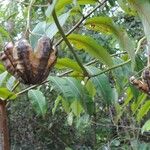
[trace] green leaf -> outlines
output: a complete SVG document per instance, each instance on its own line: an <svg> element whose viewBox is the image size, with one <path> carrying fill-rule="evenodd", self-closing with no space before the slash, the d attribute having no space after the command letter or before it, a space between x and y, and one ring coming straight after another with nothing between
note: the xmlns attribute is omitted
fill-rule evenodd
<svg viewBox="0 0 150 150"><path fill-rule="evenodd" d="M59 77L55 77L49 76L48 79L50 81L50 85L53 86L54 90L57 91L58 94L62 96L63 99L62 102L63 107L67 105L67 108L66 110L68 110L68 103L70 107L70 103L71 104L76 100L80 101L81 105L83 105L84 109L85 109L90 113L88 107L89 103L92 107L93 104L91 103L93 102L91 97L86 88L81 84L81 80L78 80L74 78L70 77L65 77L61 78ZM67 101L67 104L66 103Z"/></svg>
<svg viewBox="0 0 150 150"><path fill-rule="evenodd" d="M138 110L140 106L145 100L147 96L147 95L143 93L144 94L142 94L139 96L138 96L137 100L132 103L131 105L131 109L133 113L134 114L135 114L137 110Z"/></svg>
<svg viewBox="0 0 150 150"><path fill-rule="evenodd" d="M45 21L41 22L39 22L34 28L32 31L33 35L32 33L29 38L30 39L30 43L31 43L33 50L35 48L37 43L41 36L45 34L46 25L47 25Z"/></svg>
<svg viewBox="0 0 150 150"><path fill-rule="evenodd" d="M61 96L58 96L55 101L55 102L54 106L52 110L52 114L54 115L59 104L62 98Z"/></svg>
<svg viewBox="0 0 150 150"><path fill-rule="evenodd" d="M82 112L83 112L83 108L80 102L81 101L76 100L72 102L71 106L72 112L73 112L75 116L79 117Z"/></svg>
<svg viewBox="0 0 150 150"><path fill-rule="evenodd" d="M55 90L64 97L64 99L71 101L75 99L80 97L81 93L79 89L79 87L77 87L76 82L79 82L74 79L69 77L67 78L54 77L50 76L49 75L48 79L54 87ZM72 81L72 84L69 84L69 79L71 83Z"/></svg>
<svg viewBox="0 0 150 150"><path fill-rule="evenodd" d="M101 32L108 34L113 34L111 33L117 34L117 32L118 32L116 27L113 22L111 18L102 16L100 17L93 17L89 19L86 20L85 25L88 29Z"/></svg>
<svg viewBox="0 0 150 150"><path fill-rule="evenodd" d="M129 36L128 36L126 31L114 24L113 20L111 18L107 17L102 17L103 16L99 17L94 17L86 20L85 25L88 29L101 32L105 33L114 34L117 39L121 48L125 51L127 51L131 59L132 65L132 67L134 67L135 61L135 53L134 49L135 45Z"/></svg>
<svg viewBox="0 0 150 150"><path fill-rule="evenodd" d="M54 37L53 36L58 32L58 29L56 25L54 24L56 23L51 23L53 24L47 24L46 30L46 34L50 39ZM66 22L66 21L68 18L70 14L70 11L68 11L68 12L63 14L58 17L59 22L62 27Z"/></svg>
<svg viewBox="0 0 150 150"><path fill-rule="evenodd" d="M117 1L120 6L127 14L132 15L136 15L136 11L133 9L129 3L127 3L127 0L122 1L124 0L117 0Z"/></svg>
<svg viewBox="0 0 150 150"><path fill-rule="evenodd" d="M6 70L3 64L0 64L0 72L4 72Z"/></svg>
<svg viewBox="0 0 150 150"><path fill-rule="evenodd" d="M28 96L31 103L34 109L38 115L42 115L44 117L47 111L47 104L45 98L45 97L41 91L37 90L31 90L28 92Z"/></svg>
<svg viewBox="0 0 150 150"><path fill-rule="evenodd" d="M137 120L138 122L141 121L142 118L147 114L150 109L150 100L149 100L145 102L146 103L142 105L138 112L136 118L137 116Z"/></svg>
<svg viewBox="0 0 150 150"><path fill-rule="evenodd" d="M94 97L96 94L96 90L93 84L90 80L88 80L85 86L86 86L86 88L93 99L94 99Z"/></svg>
<svg viewBox="0 0 150 150"><path fill-rule="evenodd" d="M129 4L133 5L132 6L132 9L135 9L137 12L142 22L144 29L145 34L148 42L150 42L150 18L149 16L150 12L150 8L149 10L150 6L150 2L149 0L145 0L141 1L142 0L135 0L137 1L133 0L128 0Z"/></svg>
<svg viewBox="0 0 150 150"><path fill-rule="evenodd" d="M10 32L7 32L1 25L0 28L0 35L6 37L6 38L10 38L9 33Z"/></svg>
<svg viewBox="0 0 150 150"><path fill-rule="evenodd" d="M45 14L47 17L51 16L52 12L53 11L55 6L57 2L57 0L53 0L52 2L53 3L49 5L45 13Z"/></svg>
<svg viewBox="0 0 150 150"><path fill-rule="evenodd" d="M72 125L73 121L73 114L74 113L70 112L67 117L67 121L70 126Z"/></svg>
<svg viewBox="0 0 150 150"><path fill-rule="evenodd" d="M130 64L125 64L127 65L124 65L120 67L113 70L112 70L114 75L116 79L116 83L119 88L119 89L121 93L123 89L124 91L124 87L127 82L128 82L129 75L131 72L132 71L131 68ZM116 65L126 62L124 61L123 60L119 58L115 58L114 60L113 58L114 65Z"/></svg>
<svg viewBox="0 0 150 150"><path fill-rule="evenodd" d="M46 23L46 21L42 21L44 22L39 22L35 27L32 32L34 33L32 35L31 33L30 40L31 44L34 49L36 45L36 44L38 40L41 36L46 35L47 35L51 40L58 31L57 27L54 22L52 23ZM60 23L60 24L62 27L65 23L68 17L69 17L70 11L67 11L69 12L63 14L58 17L58 19Z"/></svg>
<svg viewBox="0 0 150 150"><path fill-rule="evenodd" d="M81 83L81 81L71 77L65 77L61 78L59 77L55 77L49 76L48 79L54 87L54 89L58 91L58 93L62 95L65 99L71 101L76 99L80 99L79 100L87 98L86 95L84 95L85 92L83 91L86 91L84 87Z"/></svg>
<svg viewBox="0 0 150 150"><path fill-rule="evenodd" d="M73 43L76 48L80 50L83 49L91 55L98 59L104 63L109 66L112 66L113 64L112 59L110 55L107 51L106 49L105 49L101 46L92 38L88 36L76 34L72 34L68 36L68 39Z"/></svg>
<svg viewBox="0 0 150 150"><path fill-rule="evenodd" d="M65 9L63 8L69 4L73 4L73 1L74 0L58 0L58 1L55 8L56 8L56 11L59 12L63 9ZM93 4L98 1L96 0L79 0L76 2L80 5ZM75 5L73 5L73 6L74 6Z"/></svg>
<svg viewBox="0 0 150 150"><path fill-rule="evenodd" d="M6 84L6 86L9 90L13 90L12 89L14 85L16 80L15 77L11 76L8 80Z"/></svg>
<svg viewBox="0 0 150 150"><path fill-rule="evenodd" d="M15 95L16 94L10 91L6 88L0 88L0 99L4 100L7 99L16 99L17 96Z"/></svg>
<svg viewBox="0 0 150 150"><path fill-rule="evenodd" d="M6 71L0 74L0 85L1 87L4 82L7 76L8 72Z"/></svg>
<svg viewBox="0 0 150 150"><path fill-rule="evenodd" d="M123 107L127 106L132 99L133 98L133 94L130 87L128 87L126 91L126 95L127 95L125 99L124 98L124 102Z"/></svg>
<svg viewBox="0 0 150 150"><path fill-rule="evenodd" d="M70 105L68 101L62 98L62 104L63 108L67 114L68 113L70 112Z"/></svg>
<svg viewBox="0 0 150 150"><path fill-rule="evenodd" d="M142 133L142 134L146 131L150 131L150 120L147 120L143 126L141 131Z"/></svg>
<svg viewBox="0 0 150 150"><path fill-rule="evenodd" d="M59 69L69 68L79 72L82 72L82 70L78 64L78 63L73 60L69 58L60 58L62 59L57 59L57 63L56 63L55 67Z"/></svg>
<svg viewBox="0 0 150 150"><path fill-rule="evenodd" d="M93 84L94 85L97 92L97 94L98 94L103 97L104 102L107 104L115 103L118 99L118 95L116 89L111 87L111 85L110 85L108 77L104 74L102 74L95 77L92 77L90 80ZM92 75L96 74L100 72L100 70L95 67L91 66L90 66L86 67L86 68L91 75Z"/></svg>

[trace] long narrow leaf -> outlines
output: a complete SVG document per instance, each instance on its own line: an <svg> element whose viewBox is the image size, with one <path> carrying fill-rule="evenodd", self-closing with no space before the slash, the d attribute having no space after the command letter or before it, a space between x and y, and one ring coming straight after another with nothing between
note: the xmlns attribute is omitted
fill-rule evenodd
<svg viewBox="0 0 150 150"><path fill-rule="evenodd" d="M112 66L113 64L113 63L112 59L110 55L107 51L106 49L101 46L92 38L88 36L76 34L71 34L68 38L74 45L76 48L80 50L83 49L91 55L96 58L97 58L104 63L109 66Z"/></svg>
<svg viewBox="0 0 150 150"><path fill-rule="evenodd" d="M100 75L99 75L90 79L95 87L96 91L98 94L98 95L102 96L103 99L106 104L116 103L114 102L117 101L118 97L116 89L111 87L111 86L109 82L108 77L104 74ZM93 75L98 73L99 72L101 71L95 67L89 66L87 67L86 67L89 72Z"/></svg>
<svg viewBox="0 0 150 150"><path fill-rule="evenodd" d="M126 31L116 25L115 24L111 18L107 17L102 17L102 16L100 17L94 17L86 20L85 25L88 29L100 32L107 34L110 33L108 34L113 34L117 39L119 43L121 48L125 51L127 51L131 59L132 63L132 67L134 66L135 60L135 53L134 44L130 37L128 36Z"/></svg>
<svg viewBox="0 0 150 150"><path fill-rule="evenodd" d="M60 58L62 59L57 59L57 63L56 63L55 67L59 69L63 69L67 68L72 69L74 70L82 73L82 69L79 67L78 63L72 60L73 59L65 58Z"/></svg>

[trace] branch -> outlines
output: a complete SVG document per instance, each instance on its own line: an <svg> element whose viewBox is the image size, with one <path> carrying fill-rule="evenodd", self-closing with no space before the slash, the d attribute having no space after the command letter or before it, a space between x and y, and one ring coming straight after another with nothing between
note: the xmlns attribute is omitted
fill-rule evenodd
<svg viewBox="0 0 150 150"><path fill-rule="evenodd" d="M53 10L52 15L56 25L59 31L63 38L63 39L69 48L69 49L72 53L78 64L81 68L82 69L85 76L88 76L88 72L87 71L84 67L80 60L76 54L73 48L65 35L63 30L58 20L55 10Z"/></svg>
<svg viewBox="0 0 150 150"><path fill-rule="evenodd" d="M124 62L114 66L103 71L101 71L101 72L90 76L90 77L94 77L100 75L109 71L120 67L130 62L132 60L130 59Z"/></svg>

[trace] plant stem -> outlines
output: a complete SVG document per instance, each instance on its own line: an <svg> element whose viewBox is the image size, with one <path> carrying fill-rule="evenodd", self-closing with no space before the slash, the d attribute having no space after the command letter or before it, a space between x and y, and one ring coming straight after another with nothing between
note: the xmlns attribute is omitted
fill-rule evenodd
<svg viewBox="0 0 150 150"><path fill-rule="evenodd" d="M114 66L103 71L101 71L101 72L90 76L90 77L94 77L100 75L109 71L120 67L130 62L132 60L130 59L124 62Z"/></svg>
<svg viewBox="0 0 150 150"><path fill-rule="evenodd" d="M9 137L9 133L7 119L8 121L7 116L6 103L7 102L0 99L0 150L9 150L10 148Z"/></svg>
<svg viewBox="0 0 150 150"><path fill-rule="evenodd" d="M87 71L84 67L82 63L78 57L70 43L65 35L63 30L60 24L56 14L55 10L53 10L52 15L56 25L59 31L63 38L63 39L69 48L69 49L72 53L78 64L81 68L82 69L85 76L88 76L88 72Z"/></svg>
<svg viewBox="0 0 150 150"><path fill-rule="evenodd" d="M30 18L32 6L34 2L34 0L31 0L29 6L27 16L27 21L26 26L25 37L28 38L29 37L30 29L30 21L31 19Z"/></svg>

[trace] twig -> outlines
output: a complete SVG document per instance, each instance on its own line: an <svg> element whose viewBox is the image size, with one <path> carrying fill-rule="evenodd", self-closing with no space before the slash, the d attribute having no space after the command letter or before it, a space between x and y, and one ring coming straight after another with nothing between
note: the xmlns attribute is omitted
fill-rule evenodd
<svg viewBox="0 0 150 150"><path fill-rule="evenodd" d="M102 72L89 76L91 77L95 77L102 74L114 69L118 68L130 62L132 60L130 59L124 62L114 66L103 71L100 71Z"/></svg>
<svg viewBox="0 0 150 150"><path fill-rule="evenodd" d="M88 76L88 72L87 71L84 67L82 63L78 57L70 43L65 35L63 30L58 20L55 10L53 10L52 15L56 25L59 31L63 38L63 39L69 48L69 49L72 53L78 64L81 68L82 69L85 76Z"/></svg>
<svg viewBox="0 0 150 150"><path fill-rule="evenodd" d="M25 37L28 38L29 37L30 29L30 18L32 6L34 2L34 0L31 0L29 6L27 16L27 22L26 26Z"/></svg>
<svg viewBox="0 0 150 150"><path fill-rule="evenodd" d="M92 124L97 124L95 125L111 128L109 127L114 127L118 128L116 127L123 128L133 130L141 130L143 128L139 128L135 127L134 128L129 126L125 126L119 125L108 124L98 123L91 121Z"/></svg>
<svg viewBox="0 0 150 150"><path fill-rule="evenodd" d="M11 91L13 92L18 86L19 86L20 82L19 80L14 86Z"/></svg>

